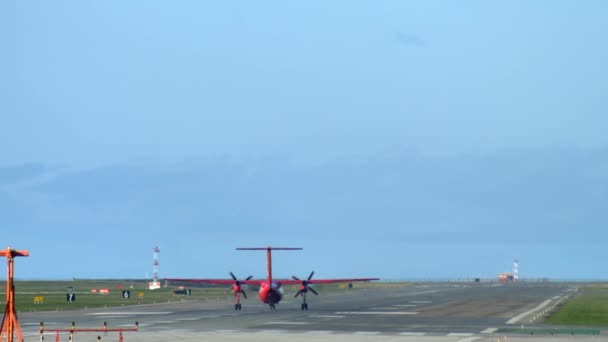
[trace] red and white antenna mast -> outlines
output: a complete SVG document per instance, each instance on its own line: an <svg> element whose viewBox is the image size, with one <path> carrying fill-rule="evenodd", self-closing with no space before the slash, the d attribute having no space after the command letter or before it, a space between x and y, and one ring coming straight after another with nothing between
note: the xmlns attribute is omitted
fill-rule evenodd
<svg viewBox="0 0 608 342"><path fill-rule="evenodd" d="M153 272L154 270L153 277L153 281L149 283L149 290L158 289L161 287L160 284L158 277L159 258L159 254L160 250L158 246L155 246L153 250L154 254L153 255Z"/></svg>
<svg viewBox="0 0 608 342"><path fill-rule="evenodd" d="M513 278L515 281L519 280L519 260L517 259L514 260L513 269Z"/></svg>
<svg viewBox="0 0 608 342"><path fill-rule="evenodd" d="M24 250L14 250L9 247L6 250L0 251L0 256L6 257L8 266L6 286L6 306L3 318L0 327L0 341L4 341L4 336L6 336L6 342L14 342L14 335L17 335L17 342L23 341L23 336L15 308L15 297L14 274L14 257L29 256L29 252Z"/></svg>

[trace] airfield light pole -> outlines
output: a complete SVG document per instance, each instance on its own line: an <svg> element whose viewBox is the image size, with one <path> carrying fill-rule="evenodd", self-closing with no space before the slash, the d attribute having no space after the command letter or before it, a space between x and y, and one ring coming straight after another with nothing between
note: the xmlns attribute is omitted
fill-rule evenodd
<svg viewBox="0 0 608 342"><path fill-rule="evenodd" d="M513 266L514 268L513 273L513 277L515 281L519 280L519 260L515 258Z"/></svg>
<svg viewBox="0 0 608 342"><path fill-rule="evenodd" d="M19 323L15 309L15 289L13 280L14 278L14 257L21 256L29 257L29 252L24 250L14 250L9 247L5 250L0 252L0 256L6 257L8 270L7 272L6 295L6 306L0 329L0 342L2 342L5 334L7 335L7 342L14 342L14 335L17 334L18 341L23 341L22 331Z"/></svg>

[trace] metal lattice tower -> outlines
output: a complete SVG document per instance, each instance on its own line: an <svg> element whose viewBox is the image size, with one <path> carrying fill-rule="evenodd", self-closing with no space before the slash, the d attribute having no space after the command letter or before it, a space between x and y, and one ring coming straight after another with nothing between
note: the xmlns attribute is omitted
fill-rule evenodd
<svg viewBox="0 0 608 342"><path fill-rule="evenodd" d="M158 246L157 246L152 250L154 251L153 262L153 269L154 273L153 276L153 280L156 284L158 281L158 276L159 258L159 254L160 250Z"/></svg>
<svg viewBox="0 0 608 342"><path fill-rule="evenodd" d="M515 280L519 280L519 263L518 259L515 259L513 265L513 279Z"/></svg>
<svg viewBox="0 0 608 342"><path fill-rule="evenodd" d="M24 250L13 250L10 246L6 250L0 251L0 256L6 257L7 261L6 301L6 306L0 328L0 341L4 341L4 336L6 336L6 342L14 342L14 335L17 335L17 342L23 342L23 335L21 327L17 317L17 313L15 309L15 297L14 274L14 257L25 257L29 256L29 252Z"/></svg>

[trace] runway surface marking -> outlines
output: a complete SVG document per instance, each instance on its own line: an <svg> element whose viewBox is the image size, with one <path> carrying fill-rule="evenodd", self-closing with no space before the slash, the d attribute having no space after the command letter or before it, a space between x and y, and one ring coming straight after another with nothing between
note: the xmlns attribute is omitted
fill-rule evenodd
<svg viewBox="0 0 608 342"><path fill-rule="evenodd" d="M460 337L466 337L476 335L473 333L449 333L445 336Z"/></svg>
<svg viewBox="0 0 608 342"><path fill-rule="evenodd" d="M339 312L335 312L336 314L351 315L416 315L419 313L417 312L405 312L401 311L397 312L393 311L388 312L380 311L341 311Z"/></svg>
<svg viewBox="0 0 608 342"><path fill-rule="evenodd" d="M402 332L398 335L405 336L423 336L427 334L424 332Z"/></svg>
<svg viewBox="0 0 608 342"><path fill-rule="evenodd" d="M369 309L376 310L399 310L399 307L390 306L386 307L387 306L383 307L373 307Z"/></svg>
<svg viewBox="0 0 608 342"><path fill-rule="evenodd" d="M343 318L346 316L342 315L309 315L310 318Z"/></svg>
<svg viewBox="0 0 608 342"><path fill-rule="evenodd" d="M280 334L288 332L286 331L288 330L276 329L265 329L267 330L262 330L255 332L258 334Z"/></svg>
<svg viewBox="0 0 608 342"><path fill-rule="evenodd" d="M269 322L265 322L264 324L271 325L304 325L311 324L311 322L293 321L273 321Z"/></svg>
<svg viewBox="0 0 608 342"><path fill-rule="evenodd" d="M161 326L163 327L156 327L152 328L155 329L150 331L170 331L174 330L170 327L166 326Z"/></svg>
<svg viewBox="0 0 608 342"><path fill-rule="evenodd" d="M170 324L178 322L174 320L164 320L162 321L157 321L149 322L149 324Z"/></svg>
<svg viewBox="0 0 608 342"><path fill-rule="evenodd" d="M24 331L23 336L26 337L40 335L39 333L25 333Z"/></svg>
<svg viewBox="0 0 608 342"><path fill-rule="evenodd" d="M479 333L486 334L490 334L495 332L499 329L497 328L488 328L484 330Z"/></svg>
<svg viewBox="0 0 608 342"><path fill-rule="evenodd" d="M455 342L472 342L477 340L481 338L482 337L472 336L471 337L467 337L459 340Z"/></svg>
<svg viewBox="0 0 608 342"><path fill-rule="evenodd" d="M373 335L380 335L380 332L376 331L359 331L351 333L354 335L362 335L366 336Z"/></svg>
<svg viewBox="0 0 608 342"><path fill-rule="evenodd" d="M129 315L166 315L171 314L174 312L163 311L155 312L149 311L151 312L141 312L125 311L123 312L103 312L87 313L87 315L99 316L108 315L116 315L120 316Z"/></svg>
<svg viewBox="0 0 608 342"><path fill-rule="evenodd" d="M135 315L99 315L101 316L97 316L97 318L111 319L116 318L122 318L135 317Z"/></svg>
<svg viewBox="0 0 608 342"><path fill-rule="evenodd" d="M335 331L325 330L312 330L304 332L304 334L313 335L324 335L333 334L334 332Z"/></svg>
<svg viewBox="0 0 608 342"><path fill-rule="evenodd" d="M428 291L424 291L412 293L410 294L411 296L416 295L427 294L439 292L442 290L430 290Z"/></svg>
<svg viewBox="0 0 608 342"><path fill-rule="evenodd" d="M535 308L518 315L510 319L505 323L508 324L514 324L518 322L522 319L536 311L540 310L546 306L550 303L551 303L552 299L549 299L543 302Z"/></svg>
<svg viewBox="0 0 608 342"><path fill-rule="evenodd" d="M241 333L240 330L228 329L225 329L221 330L215 330L214 333L221 334L230 334Z"/></svg>
<svg viewBox="0 0 608 342"><path fill-rule="evenodd" d="M397 307L415 307L418 305L414 304L395 304L392 306Z"/></svg>
<svg viewBox="0 0 608 342"><path fill-rule="evenodd" d="M218 315L213 315L213 317L208 316L200 317L193 317L177 318L174 320L179 321L193 321L198 320L204 318L216 318L220 316Z"/></svg>
<svg viewBox="0 0 608 342"><path fill-rule="evenodd" d="M432 301L426 300L412 300L414 301L409 301L409 303L416 304L427 304L432 303Z"/></svg>

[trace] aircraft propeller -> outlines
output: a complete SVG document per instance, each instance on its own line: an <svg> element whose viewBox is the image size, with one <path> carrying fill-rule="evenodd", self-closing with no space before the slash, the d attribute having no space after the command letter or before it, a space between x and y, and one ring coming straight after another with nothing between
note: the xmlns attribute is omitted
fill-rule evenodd
<svg viewBox="0 0 608 342"><path fill-rule="evenodd" d="M307 293L309 290L316 295L318 295L317 291L313 288L309 286L309 282L312 278L314 274L314 271L312 271L306 280L302 280L297 277L292 275L292 278L295 280L301 281L301 285L299 291L295 294L294 298L300 295Z"/></svg>
<svg viewBox="0 0 608 342"><path fill-rule="evenodd" d="M235 295L239 293L242 293L245 298L246 299L247 299L247 295L245 291L243 289L241 280L238 280L238 279L231 271L230 274L233 280L235 281L233 286L232 288ZM244 280L250 280L253 276L251 275Z"/></svg>

